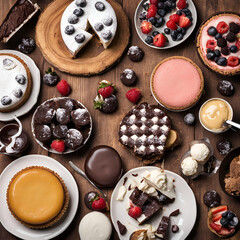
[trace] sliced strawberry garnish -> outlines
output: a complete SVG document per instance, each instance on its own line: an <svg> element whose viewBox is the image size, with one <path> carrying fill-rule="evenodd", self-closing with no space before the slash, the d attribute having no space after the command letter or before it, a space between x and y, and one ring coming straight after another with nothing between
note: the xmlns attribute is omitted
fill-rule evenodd
<svg viewBox="0 0 240 240"><path fill-rule="evenodd" d="M218 33L223 34L227 32L229 28L228 24L223 21L219 22L216 28L218 32Z"/></svg>
<svg viewBox="0 0 240 240"><path fill-rule="evenodd" d="M177 25L176 24L173 20L169 20L166 24L166 26L172 30L176 30L177 29Z"/></svg>
<svg viewBox="0 0 240 240"><path fill-rule="evenodd" d="M224 228L222 227L220 231L219 230L218 234L223 235L225 236L230 235L235 231L235 228Z"/></svg>
<svg viewBox="0 0 240 240"><path fill-rule="evenodd" d="M217 214L213 216L212 221L215 222L222 218L222 215L221 214Z"/></svg>
<svg viewBox="0 0 240 240"><path fill-rule="evenodd" d="M206 44L206 46L209 50L210 49L214 50L217 45L217 42L214 40L208 40Z"/></svg>
<svg viewBox="0 0 240 240"><path fill-rule="evenodd" d="M240 41L238 41L234 44L237 46L238 50L240 49Z"/></svg>
<svg viewBox="0 0 240 240"><path fill-rule="evenodd" d="M157 35L153 38L153 44L158 47L162 47L166 45L165 44L167 40L164 34L162 33L161 33Z"/></svg>
<svg viewBox="0 0 240 240"><path fill-rule="evenodd" d="M227 211L228 207L227 209L227 206L221 206L217 207L212 210L212 214L215 214L220 212Z"/></svg>
<svg viewBox="0 0 240 240"><path fill-rule="evenodd" d="M174 15L171 15L169 19L175 21L173 22L178 23L180 18L180 15L176 14L172 14Z"/></svg>
<svg viewBox="0 0 240 240"><path fill-rule="evenodd" d="M186 0L179 0L177 4L177 8L182 9L184 9L187 5Z"/></svg>
<svg viewBox="0 0 240 240"><path fill-rule="evenodd" d="M186 28L190 26L191 24L191 23L190 19L183 15L181 15L179 19L179 26L182 28Z"/></svg>
<svg viewBox="0 0 240 240"><path fill-rule="evenodd" d="M157 7L154 5L150 5L150 6L147 12L147 17L148 19L152 17L156 17L155 16L157 12Z"/></svg>
<svg viewBox="0 0 240 240"><path fill-rule="evenodd" d="M143 21L141 25L141 31L145 34L147 34L151 32L152 30L152 23L151 23L147 21Z"/></svg>
<svg viewBox="0 0 240 240"><path fill-rule="evenodd" d="M217 232L219 232L221 230L222 226L214 223L212 223L214 222L210 223L210 225L212 228L213 229Z"/></svg>
<svg viewBox="0 0 240 240"><path fill-rule="evenodd" d="M239 58L235 56L230 56L227 60L228 65L232 67L234 67L238 65L239 63Z"/></svg>

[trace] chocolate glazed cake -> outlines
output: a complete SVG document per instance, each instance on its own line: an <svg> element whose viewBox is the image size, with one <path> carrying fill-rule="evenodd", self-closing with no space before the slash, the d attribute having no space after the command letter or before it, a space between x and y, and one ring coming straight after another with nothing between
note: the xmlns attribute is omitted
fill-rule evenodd
<svg viewBox="0 0 240 240"><path fill-rule="evenodd" d="M32 18L39 9L39 7L36 3L34 4L29 0L18 0L14 1L11 1L14 3L10 4L10 8L9 12L3 12L3 15L1 19L0 17L0 41L4 42L5 43L26 23Z"/></svg>

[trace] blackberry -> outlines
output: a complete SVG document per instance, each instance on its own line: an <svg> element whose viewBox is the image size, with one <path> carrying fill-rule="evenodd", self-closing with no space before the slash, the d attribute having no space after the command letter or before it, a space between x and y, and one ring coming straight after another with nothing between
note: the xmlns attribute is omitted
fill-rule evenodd
<svg viewBox="0 0 240 240"><path fill-rule="evenodd" d="M239 32L240 28L240 26L237 24L233 22L232 21L229 25L230 32L235 33L233 34L237 34Z"/></svg>
<svg viewBox="0 0 240 240"><path fill-rule="evenodd" d="M226 56L230 54L229 48L227 46L222 48L221 49L221 53Z"/></svg>
<svg viewBox="0 0 240 240"><path fill-rule="evenodd" d="M228 42L232 42L236 41L236 37L234 33L230 32L229 32L226 37L226 39Z"/></svg>
<svg viewBox="0 0 240 240"><path fill-rule="evenodd" d="M227 43L226 39L222 38L219 38L217 41L217 46L222 47L228 46L227 45Z"/></svg>

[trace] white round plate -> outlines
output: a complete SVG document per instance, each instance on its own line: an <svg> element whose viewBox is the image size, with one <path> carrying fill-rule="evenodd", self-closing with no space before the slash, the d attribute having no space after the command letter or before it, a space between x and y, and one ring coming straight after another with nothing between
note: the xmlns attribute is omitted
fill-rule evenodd
<svg viewBox="0 0 240 240"><path fill-rule="evenodd" d="M37 101L40 90L41 81L40 72L35 63L30 57L18 51L12 50L0 50L0 53L9 53L14 54L22 59L28 66L30 70L32 77L33 84L31 93L28 99L21 107L14 111L5 113L0 113L0 121L10 121L14 119L13 117L14 115L18 117L24 115L30 111L36 103Z"/></svg>
<svg viewBox="0 0 240 240"><path fill-rule="evenodd" d="M17 237L28 240L45 240L53 238L65 231L72 221L76 213L78 207L79 197L78 188L76 183L73 177L69 171L65 167L55 160L49 157L42 155L28 155L15 160L4 169L0 176L0 204L1 208L0 215L0 221L4 228L11 233ZM48 168L54 171L60 175L67 187L70 197L70 203L69 208L65 216L62 221L48 228L39 230L35 229L31 229L26 227L16 220L11 214L8 208L6 201L6 194L8 185L12 177L19 171L30 166L43 166Z"/></svg>
<svg viewBox="0 0 240 240"><path fill-rule="evenodd" d="M180 210L179 216L171 217L170 223L179 225L179 232L173 234L171 230L169 230L168 239L175 240L182 240L186 238L189 234L194 226L196 220L197 212L197 207L195 197L191 189L186 182L182 177L170 171L165 170L167 176L173 177L175 180L174 184L175 186L176 198L173 204L165 205L158 215L154 216L153 218L146 222L146 224L150 224L157 228L161 220L162 216L168 216L174 211L178 209ZM129 184L129 179L134 179L133 174L138 174L139 177L144 171L151 171L159 168L156 167L149 167L141 167L133 169L127 172L120 180L116 186L112 194L110 208L111 219L120 239L123 240L129 240L130 235L137 230L147 228L143 226L145 225L139 226L137 221L130 217L127 212L126 208L129 204L129 197L132 191L127 191L123 201L118 201L116 200L118 193L119 188L123 185L124 180L127 176L128 179L125 185L128 190ZM127 233L124 235L120 235L117 223L118 220L127 227Z"/></svg>
<svg viewBox="0 0 240 240"><path fill-rule="evenodd" d="M143 7L144 3L148 2L149 4L149 0L142 0L138 5L136 9L134 18L135 26L136 31L140 39L148 46L157 49L169 49L181 44L183 42L190 36L194 29L196 25L197 21L197 12L194 4L192 0L187 0L189 10L191 11L193 20L191 25L187 30L186 28L186 33L183 37L183 39L179 41L173 41L170 35L170 34L165 36L167 37L169 42L163 47L157 47L153 45L148 44L145 42L145 38L149 35L150 36L151 35L153 31L157 31L161 33L164 33L164 28L166 28L166 23L171 15L176 11L169 13L164 16L164 23L161 27L157 28L153 25L153 30L148 34L143 34L141 30L141 20L140 22L139 17L140 13L145 9Z"/></svg>

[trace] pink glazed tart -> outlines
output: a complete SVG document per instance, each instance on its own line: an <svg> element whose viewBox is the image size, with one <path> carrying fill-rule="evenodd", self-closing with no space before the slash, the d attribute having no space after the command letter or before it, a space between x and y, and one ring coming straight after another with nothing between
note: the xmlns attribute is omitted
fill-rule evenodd
<svg viewBox="0 0 240 240"><path fill-rule="evenodd" d="M166 108L173 111L183 111L188 109L195 105L201 96L204 86L204 81L202 72L198 66L191 60L187 58L178 56L173 56L162 61L157 65L153 71L151 78L151 88L153 95L157 102Z"/></svg>

